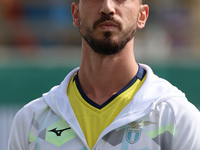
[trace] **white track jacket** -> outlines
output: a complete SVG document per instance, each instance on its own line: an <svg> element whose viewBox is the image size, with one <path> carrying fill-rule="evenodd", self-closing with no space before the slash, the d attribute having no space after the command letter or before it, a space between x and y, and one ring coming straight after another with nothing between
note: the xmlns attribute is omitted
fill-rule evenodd
<svg viewBox="0 0 200 150"><path fill-rule="evenodd" d="M144 83L132 100L119 114L116 118L100 135L92 150L200 150L200 113L196 107L188 101L182 92L165 80L160 78L153 74L152 70L147 65L141 65L147 72L147 76ZM70 72L59 86L54 87L40 98L31 102L22 108L16 115L13 122L9 142L8 150L89 150L86 140L73 111L66 93L69 81L74 74L78 69L78 68Z"/></svg>

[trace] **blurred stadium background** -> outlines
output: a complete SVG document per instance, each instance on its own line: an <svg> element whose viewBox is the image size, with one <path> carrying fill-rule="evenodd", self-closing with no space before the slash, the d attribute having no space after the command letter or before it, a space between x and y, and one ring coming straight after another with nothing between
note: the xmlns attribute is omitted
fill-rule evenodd
<svg viewBox="0 0 200 150"><path fill-rule="evenodd" d="M12 120L16 112L24 105L34 99L39 97L46 92L52 87L60 83L68 72L79 65L81 56L81 43L79 34L77 29L73 27L70 9L71 1L67 0L0 0L0 134L0 150L6 150ZM150 7L150 15L145 29L137 31L136 38L135 52L138 62L149 64L157 75L166 79L186 93L187 97L200 110L200 98L199 94L200 84L200 10L200 0L150 0L146 0Z"/></svg>

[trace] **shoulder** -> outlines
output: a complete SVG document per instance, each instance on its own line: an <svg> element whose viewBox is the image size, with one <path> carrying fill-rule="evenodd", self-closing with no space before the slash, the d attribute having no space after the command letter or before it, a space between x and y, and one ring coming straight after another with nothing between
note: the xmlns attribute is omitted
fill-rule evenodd
<svg viewBox="0 0 200 150"><path fill-rule="evenodd" d="M175 122L175 132L174 136L173 145L174 149L200 149L199 138L200 140L200 129L199 131L200 123L200 113L199 111L193 104L186 100L182 98L173 98L166 101L167 104L171 110L173 114Z"/></svg>
<svg viewBox="0 0 200 150"><path fill-rule="evenodd" d="M45 109L43 108L47 107L44 102L42 98L40 98L33 101L32 101L20 109L14 117L11 129L9 140L9 145L8 143L9 149L27 149L27 145L29 137L29 131L31 127L31 122L32 124L33 119L36 115L40 115L41 113L45 111Z"/></svg>
<svg viewBox="0 0 200 150"><path fill-rule="evenodd" d="M178 124L185 122L183 123L185 124L189 124L191 125L192 123L196 123L200 125L200 113L198 109L190 102L185 98L183 97L174 97L167 100L166 101L166 102L173 112L173 113L176 118L177 125ZM187 120L187 122L184 121Z"/></svg>
<svg viewBox="0 0 200 150"><path fill-rule="evenodd" d="M42 97L37 99L36 99L30 102L24 106L16 113L13 123L19 122L21 124L27 122L25 123L30 122L31 122L32 118L35 118L33 117L42 113L42 112L46 110L48 106L45 102L43 98ZM23 123L22 121L23 119Z"/></svg>

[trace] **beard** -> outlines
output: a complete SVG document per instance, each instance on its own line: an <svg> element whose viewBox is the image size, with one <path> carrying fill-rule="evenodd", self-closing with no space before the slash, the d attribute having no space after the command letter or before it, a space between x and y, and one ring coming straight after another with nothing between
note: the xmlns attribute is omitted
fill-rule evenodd
<svg viewBox="0 0 200 150"><path fill-rule="evenodd" d="M93 27L92 29L88 27L84 26L84 22L82 25L80 22L79 31L84 40L86 41L93 51L99 54L106 55L112 55L120 53L126 45L134 36L136 32L136 23L135 23L127 28L127 29L123 31L121 23L118 22L113 19L110 15L105 15L104 13L101 18L94 22ZM93 32L97 27L99 24L104 22L107 21L111 21L116 23L117 24L120 31L118 35L117 39L114 40L112 35L114 34L110 31L107 31L103 33L103 38L99 39L94 36Z"/></svg>

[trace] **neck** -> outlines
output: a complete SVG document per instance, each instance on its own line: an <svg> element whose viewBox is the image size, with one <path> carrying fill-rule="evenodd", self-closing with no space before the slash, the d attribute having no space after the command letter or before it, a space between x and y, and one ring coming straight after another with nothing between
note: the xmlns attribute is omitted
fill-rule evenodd
<svg viewBox="0 0 200 150"><path fill-rule="evenodd" d="M79 72L79 81L83 90L88 97L96 103L100 105L102 104L109 99L112 95L116 93L128 84L131 80L137 73L138 69L138 64L136 63L133 51L133 40L131 40L119 54L107 56L98 54L92 51L85 41L83 39L82 44L82 59Z"/></svg>

